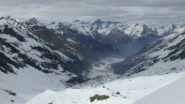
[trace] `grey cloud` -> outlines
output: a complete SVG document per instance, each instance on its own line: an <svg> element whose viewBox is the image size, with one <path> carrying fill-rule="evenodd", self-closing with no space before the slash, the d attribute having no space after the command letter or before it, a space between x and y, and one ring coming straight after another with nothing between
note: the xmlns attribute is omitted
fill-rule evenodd
<svg viewBox="0 0 185 104"><path fill-rule="evenodd" d="M0 8L1 10L0 15L10 15L10 16L23 18L36 17L43 20L52 20L50 21L56 20L60 21L61 20L63 21L75 19L93 19L97 18L109 20L118 20L132 22L136 22L141 21L139 22L154 23L167 23L168 21L176 23L182 21L185 16L184 11L185 13L185 0L5 0L0 0Z"/></svg>
<svg viewBox="0 0 185 104"><path fill-rule="evenodd" d="M105 5L114 6L184 6L185 4L185 0L1 0L0 3L0 5L7 5L24 4L52 4L65 2L84 3L88 5L90 4L92 5L96 5L107 6Z"/></svg>

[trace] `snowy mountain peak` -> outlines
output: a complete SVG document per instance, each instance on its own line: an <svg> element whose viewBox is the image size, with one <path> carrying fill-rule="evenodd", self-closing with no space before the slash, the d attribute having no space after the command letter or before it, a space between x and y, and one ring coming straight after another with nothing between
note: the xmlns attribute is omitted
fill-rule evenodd
<svg viewBox="0 0 185 104"><path fill-rule="evenodd" d="M167 35L173 33L181 33L183 30L184 32L185 24L169 24L171 25L167 25L157 28L157 33L161 35Z"/></svg>
<svg viewBox="0 0 185 104"><path fill-rule="evenodd" d="M78 20L74 22L67 26L74 30L76 30L84 34L85 35L92 36L93 38L95 34L93 33L97 33L104 36L108 36L111 32L111 31L116 29L122 31L122 33L126 33L126 35L127 35L131 37L138 38L144 35L142 34L147 31L148 32L154 32L154 29L152 27L142 24L134 23L136 24L130 24L123 22L109 21L105 21L98 19L92 22L83 22ZM122 34L124 35L125 35L125 34Z"/></svg>
<svg viewBox="0 0 185 104"><path fill-rule="evenodd" d="M12 22L16 23L19 22L15 19L9 16L5 17L1 17L0 19L1 23L1 25L12 23Z"/></svg>
<svg viewBox="0 0 185 104"><path fill-rule="evenodd" d="M126 27L123 31L130 36L132 36L134 39L137 38L148 35L154 35L155 34L155 30L154 30L150 27L144 24L143 24L133 23L135 24L127 25Z"/></svg>
<svg viewBox="0 0 185 104"><path fill-rule="evenodd" d="M21 22L21 20L17 18L14 18L10 16L2 16L0 19L1 20L5 20L9 22Z"/></svg>
<svg viewBox="0 0 185 104"><path fill-rule="evenodd" d="M15 30L22 31L21 35L22 34L24 34L24 32L29 33L29 31L27 25L25 23L18 19L15 19L9 16L5 17L1 17L0 22L0 29L4 29L3 28L8 26L9 27Z"/></svg>
<svg viewBox="0 0 185 104"><path fill-rule="evenodd" d="M46 25L35 18L30 18L29 20L24 23L26 23L30 25L37 26L42 26Z"/></svg>
<svg viewBox="0 0 185 104"><path fill-rule="evenodd" d="M102 20L98 19L96 20L91 24L95 24L100 25L104 22Z"/></svg>

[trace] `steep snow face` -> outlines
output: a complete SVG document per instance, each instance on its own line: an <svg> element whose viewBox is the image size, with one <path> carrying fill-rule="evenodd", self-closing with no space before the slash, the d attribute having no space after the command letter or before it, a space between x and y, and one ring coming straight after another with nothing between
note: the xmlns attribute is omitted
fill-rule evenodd
<svg viewBox="0 0 185 104"><path fill-rule="evenodd" d="M66 89L62 91L58 92L50 90L48 90L36 96L29 100L26 104L46 104L50 103L59 104L105 104L131 104L145 96L146 96L155 91L175 81L179 78L185 75L184 74L184 73L161 75L152 76L140 77L131 78L121 79L107 83L98 87L92 88L70 89ZM107 99L90 101L90 97L92 97L97 94L100 95L106 95L110 97Z"/></svg>
<svg viewBox="0 0 185 104"><path fill-rule="evenodd" d="M2 17L0 20L0 104L10 104L14 102L15 104L19 104L24 102L28 99L34 95L39 93L47 89L60 90L64 89L67 81L74 77L78 77L76 75L68 71L68 67L74 62L62 53L58 51L51 45L41 40L35 36L30 32L25 24L14 19L10 17Z"/></svg>

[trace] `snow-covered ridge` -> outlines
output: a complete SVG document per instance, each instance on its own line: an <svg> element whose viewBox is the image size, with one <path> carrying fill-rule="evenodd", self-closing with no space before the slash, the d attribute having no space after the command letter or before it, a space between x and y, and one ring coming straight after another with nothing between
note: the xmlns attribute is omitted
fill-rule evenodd
<svg viewBox="0 0 185 104"><path fill-rule="evenodd" d="M76 30L84 34L85 35L94 37L95 32L97 32L102 35L105 36L109 36L114 29L116 29L122 31L124 33L126 33L122 35L127 35L134 38L135 39L146 36L147 35L154 35L161 36L169 34L169 33L181 31L181 28L185 26L184 24L177 24L167 25L159 27L152 26L144 24L137 23L129 24L131 23L119 22L106 21L100 20L99 19L92 22L88 22L80 21L80 20L69 23L64 22L63 25L64 25L71 28L71 29ZM58 23L55 22L55 23L48 26L50 28L56 29L60 27L57 27Z"/></svg>
<svg viewBox="0 0 185 104"><path fill-rule="evenodd" d="M25 32L28 32L28 29L26 25L21 21L17 19L15 19L9 16L5 17L1 17L0 20L0 26L1 24L0 29L4 29L3 28L4 25L8 25L9 27L18 29Z"/></svg>

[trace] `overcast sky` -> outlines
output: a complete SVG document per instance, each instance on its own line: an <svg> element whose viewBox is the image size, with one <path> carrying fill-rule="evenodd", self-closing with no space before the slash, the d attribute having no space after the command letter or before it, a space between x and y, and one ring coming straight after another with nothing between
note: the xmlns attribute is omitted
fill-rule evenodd
<svg viewBox="0 0 185 104"><path fill-rule="evenodd" d="M185 23L185 0L0 0L0 15L3 16L10 16L18 18L28 18L35 17L39 19L39 20L48 21L70 21L75 19L88 20L100 19L107 20L119 21L130 22L137 22L153 24L160 24L181 23Z"/></svg>

